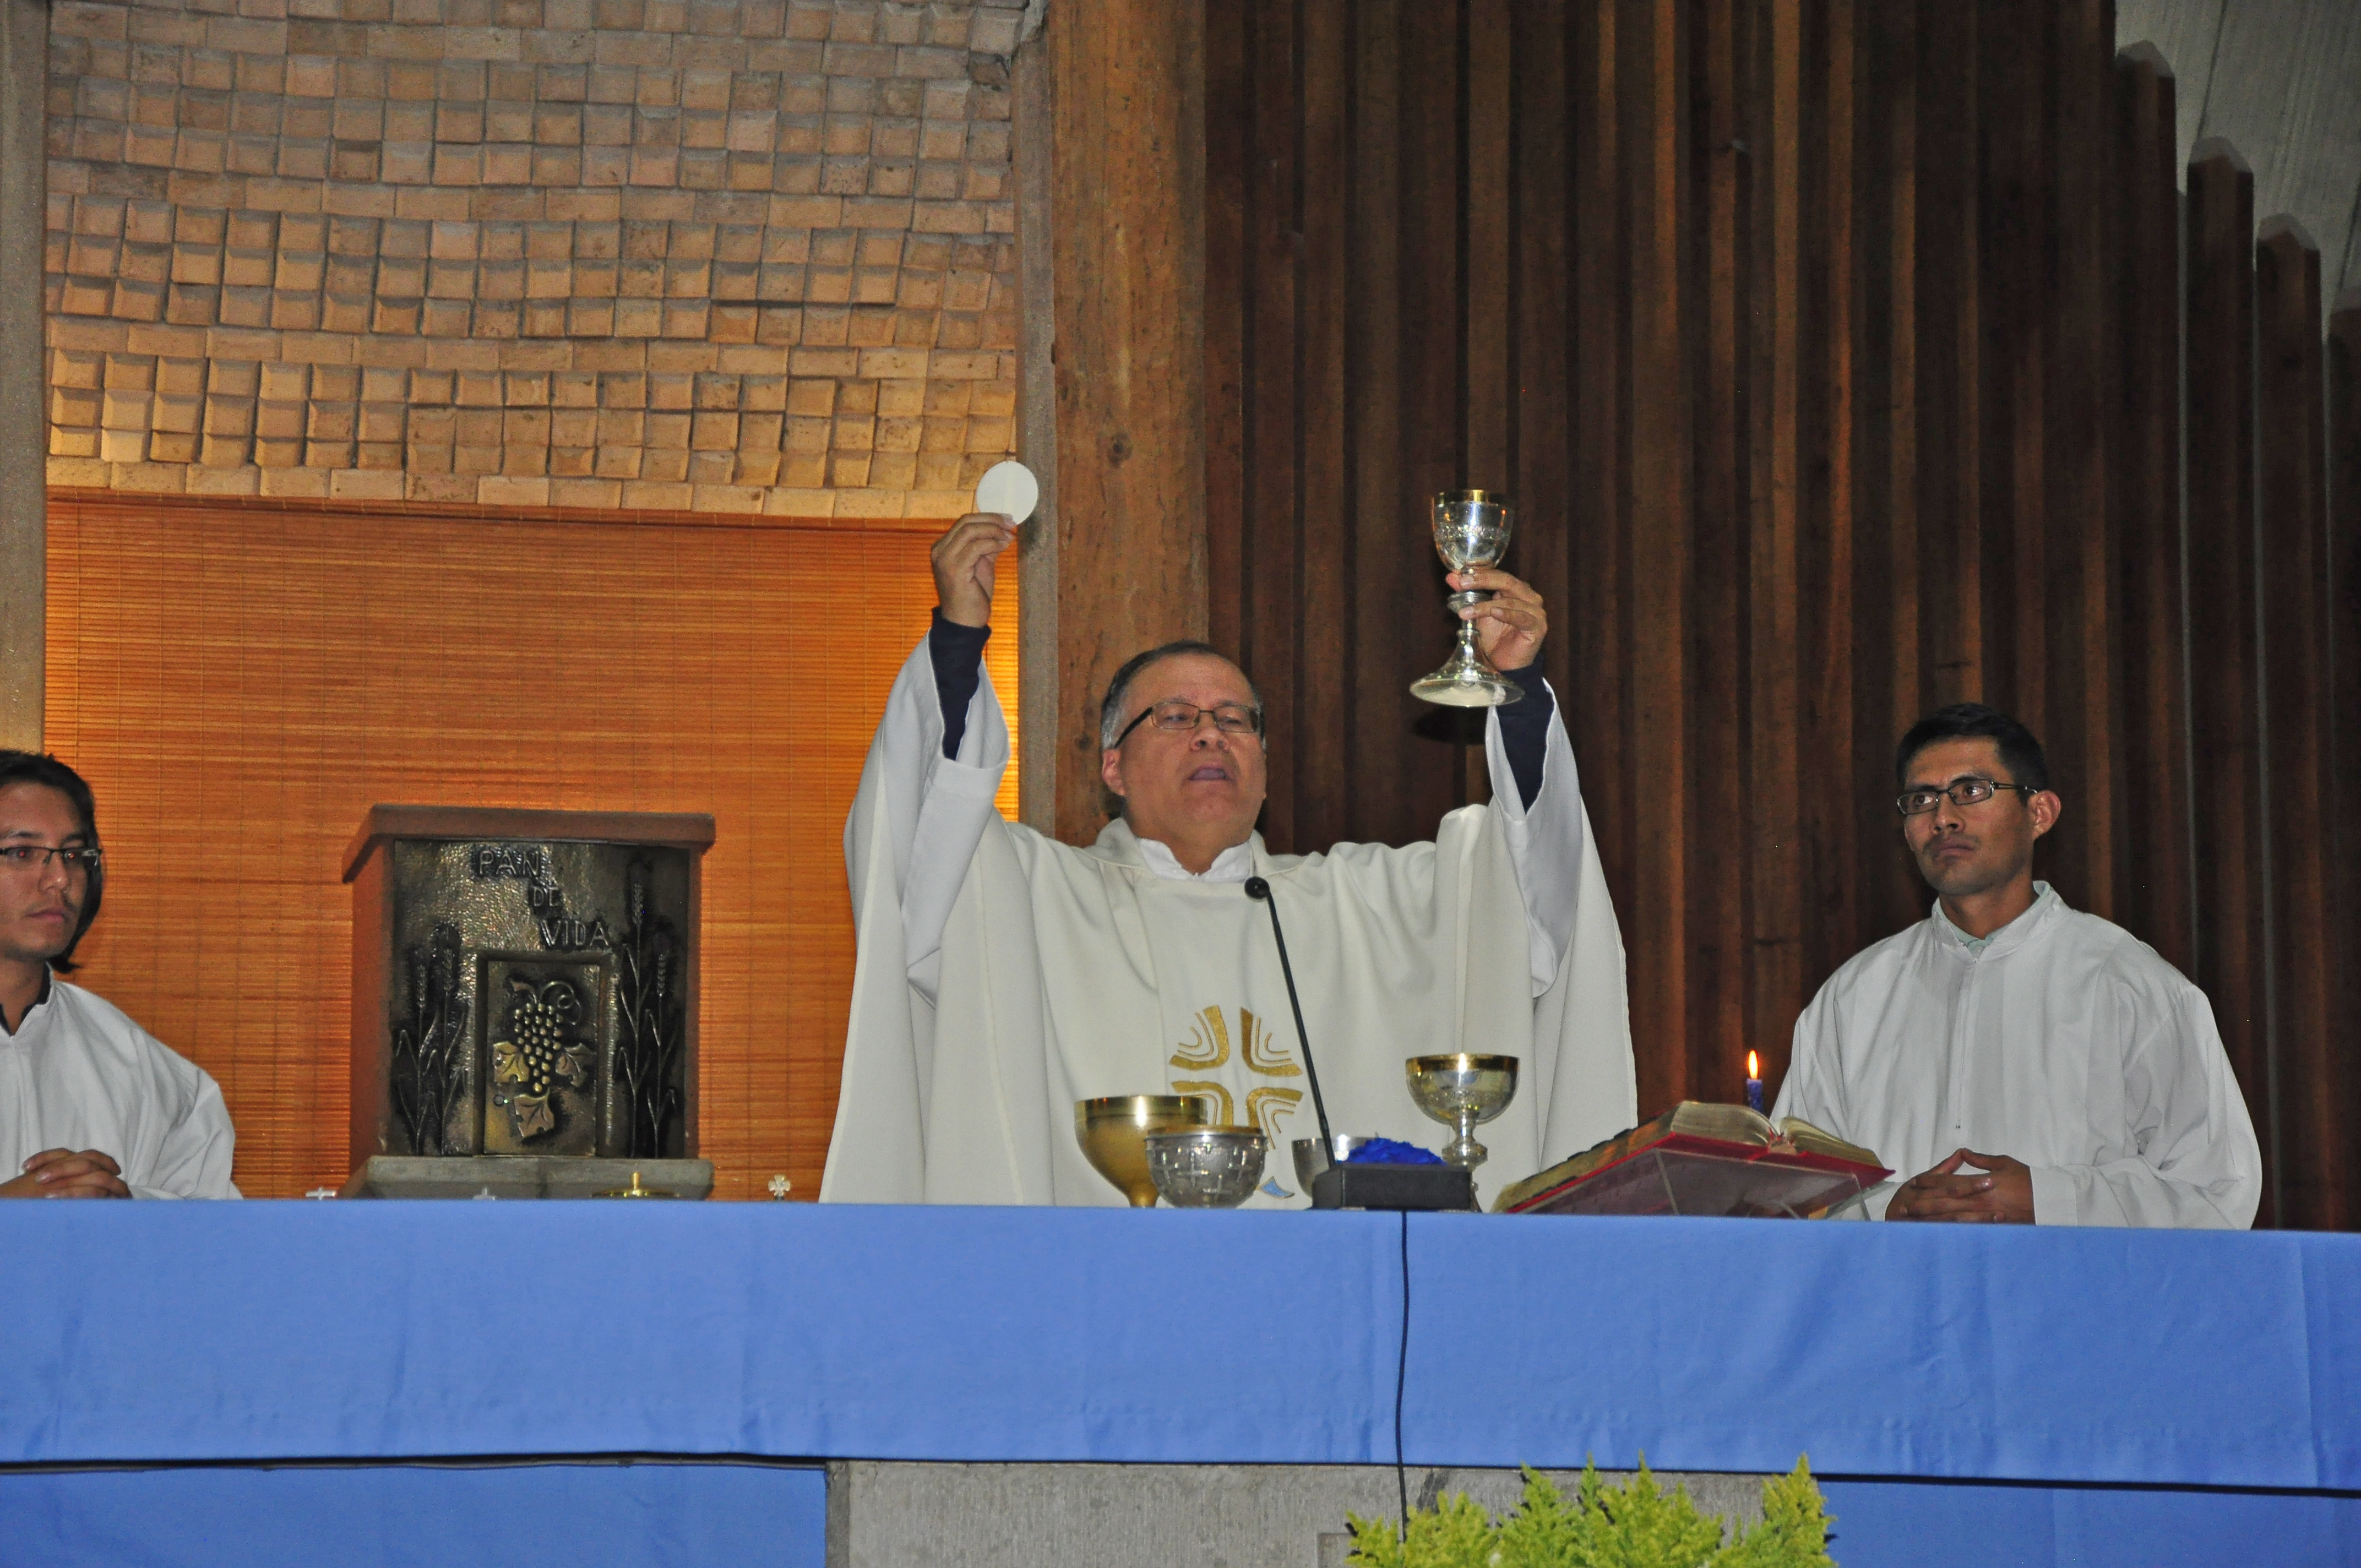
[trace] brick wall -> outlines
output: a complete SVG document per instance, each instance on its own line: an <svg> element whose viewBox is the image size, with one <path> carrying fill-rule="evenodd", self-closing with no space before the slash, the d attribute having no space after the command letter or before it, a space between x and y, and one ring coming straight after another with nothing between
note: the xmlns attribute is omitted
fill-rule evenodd
<svg viewBox="0 0 2361 1568"><path fill-rule="evenodd" d="M182 492L884 517L957 514L982 469L1012 449L1016 331L1007 71L1023 0L147 0L129 5L57 0L51 26L47 266L51 485Z"/></svg>

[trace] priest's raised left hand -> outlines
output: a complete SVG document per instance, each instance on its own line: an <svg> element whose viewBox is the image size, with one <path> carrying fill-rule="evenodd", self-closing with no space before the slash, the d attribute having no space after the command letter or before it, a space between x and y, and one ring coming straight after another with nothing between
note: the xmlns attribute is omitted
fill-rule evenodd
<svg viewBox="0 0 2361 1568"><path fill-rule="evenodd" d="M1446 581L1456 590L1490 591L1495 597L1461 612L1462 618L1477 625L1478 651L1496 669L1505 672L1527 667L1537 657L1547 630L1546 610L1540 594L1527 583L1496 567L1477 566L1447 575Z"/></svg>

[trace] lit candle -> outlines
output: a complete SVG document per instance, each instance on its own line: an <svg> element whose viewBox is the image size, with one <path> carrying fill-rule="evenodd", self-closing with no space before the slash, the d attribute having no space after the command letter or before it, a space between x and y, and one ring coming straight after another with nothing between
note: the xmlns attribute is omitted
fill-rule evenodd
<svg viewBox="0 0 2361 1568"><path fill-rule="evenodd" d="M1758 1113L1764 1112L1763 1087L1760 1073L1757 1052L1750 1050L1747 1060L1746 1097L1749 1107Z"/></svg>

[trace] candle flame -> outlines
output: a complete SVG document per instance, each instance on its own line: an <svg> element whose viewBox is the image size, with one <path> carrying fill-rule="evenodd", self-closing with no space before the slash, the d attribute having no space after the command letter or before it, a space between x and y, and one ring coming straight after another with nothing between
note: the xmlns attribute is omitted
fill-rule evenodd
<svg viewBox="0 0 2361 1568"><path fill-rule="evenodd" d="M1747 1075L1749 1079L1759 1079L1760 1074L1757 1053L1750 1049L1747 1059Z"/></svg>

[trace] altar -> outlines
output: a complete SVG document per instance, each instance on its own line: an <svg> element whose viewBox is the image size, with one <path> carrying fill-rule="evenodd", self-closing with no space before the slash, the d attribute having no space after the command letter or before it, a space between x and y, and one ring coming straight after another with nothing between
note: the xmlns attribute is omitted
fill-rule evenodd
<svg viewBox="0 0 2361 1568"><path fill-rule="evenodd" d="M2351 1236L1384 1214L398 1201L7 1205L0 1216L0 1272L12 1307L0 1390L0 1517L22 1561L69 1561L72 1542L104 1539L126 1560L219 1563L270 1560L252 1533L194 1546L191 1520L242 1519L318 1563L863 1563L847 1485L864 1465L1093 1466L1091 1487L1136 1465L1170 1493L1181 1466L1285 1481L1299 1467L1347 1467L1389 1498L1397 1456L1418 1487L1433 1468L1603 1467L1746 1475L1785 1470L1807 1453L1828 1495L1839 1564L2314 1563L2361 1561L2361 1239ZM1104 1563L1158 1560L1119 1507L1100 1509ZM1280 1562L1310 1568L1342 1519L1301 1517Z"/></svg>

